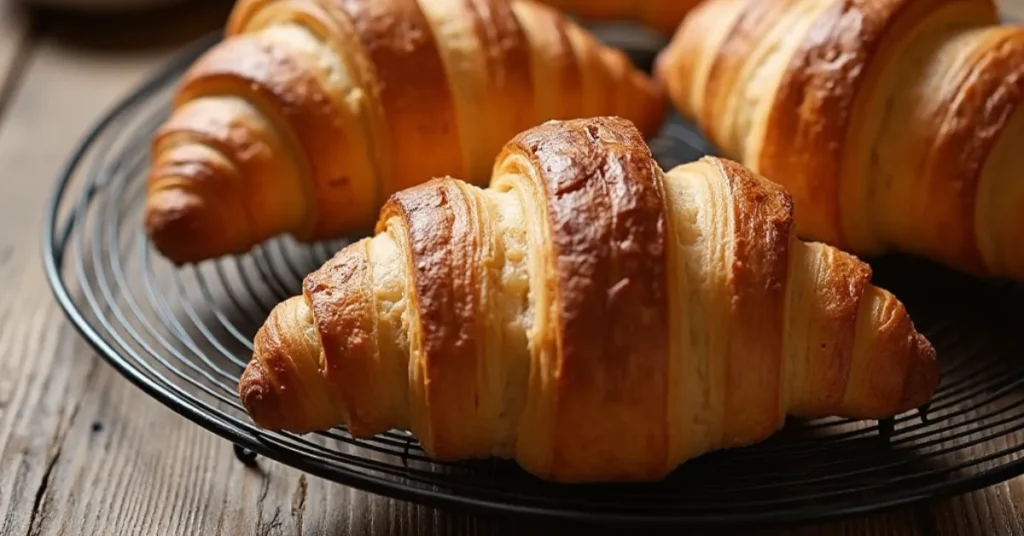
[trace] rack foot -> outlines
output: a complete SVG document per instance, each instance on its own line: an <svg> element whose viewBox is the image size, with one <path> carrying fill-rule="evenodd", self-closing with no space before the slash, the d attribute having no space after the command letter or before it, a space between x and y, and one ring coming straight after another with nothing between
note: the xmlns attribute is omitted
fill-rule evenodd
<svg viewBox="0 0 1024 536"><path fill-rule="evenodd" d="M890 441L895 429L895 418L878 419L877 425L879 436L884 441L888 442Z"/></svg>
<svg viewBox="0 0 1024 536"><path fill-rule="evenodd" d="M927 403L918 408L918 415L922 423L929 423L929 415L928 413L930 409L930 405L931 404Z"/></svg>
<svg viewBox="0 0 1024 536"><path fill-rule="evenodd" d="M237 459L245 465L249 467L255 466L258 454L255 452L234 443L233 447L234 453Z"/></svg>

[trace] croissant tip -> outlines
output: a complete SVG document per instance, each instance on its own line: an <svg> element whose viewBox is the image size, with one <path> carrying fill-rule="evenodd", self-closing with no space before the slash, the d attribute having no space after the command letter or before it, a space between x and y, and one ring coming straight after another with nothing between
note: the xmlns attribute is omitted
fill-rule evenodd
<svg viewBox="0 0 1024 536"><path fill-rule="evenodd" d="M145 227L149 238L154 246L165 258L178 265L197 263L212 257L235 252L235 241L230 233L230 226L222 224L217 212L209 209L209 204L193 194L174 189L160 191L150 195L145 210Z"/></svg>
<svg viewBox="0 0 1024 536"><path fill-rule="evenodd" d="M282 405L281 400L266 374L261 362L254 359L246 368L239 381L239 396L246 410L254 422L262 428L271 429L284 429L285 420L281 410Z"/></svg>
<svg viewBox="0 0 1024 536"><path fill-rule="evenodd" d="M668 57L668 50L664 49L657 54L655 58L652 70L652 78L658 86L664 88L666 84L665 74L667 69Z"/></svg>
<svg viewBox="0 0 1024 536"><path fill-rule="evenodd" d="M927 338L919 333L914 333L911 350L911 361L901 403L902 408L908 410L920 407L927 403L933 396L938 386L940 379L940 372L938 364L936 351Z"/></svg>

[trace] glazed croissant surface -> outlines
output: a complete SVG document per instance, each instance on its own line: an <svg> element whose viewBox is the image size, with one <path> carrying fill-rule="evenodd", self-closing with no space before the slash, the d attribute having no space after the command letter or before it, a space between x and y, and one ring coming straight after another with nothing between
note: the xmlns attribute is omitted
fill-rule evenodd
<svg viewBox="0 0 1024 536"><path fill-rule="evenodd" d="M350 244L304 280L303 293L278 304L255 337L253 357L240 380L239 395L253 420L262 427L304 433L343 424L358 438L393 429L410 429L435 459L512 458L537 477L562 482L657 480L700 453L762 441L782 426L786 415L882 418L920 406L932 396L939 378L934 352L894 295L871 285L869 266L835 248L793 238L791 199L781 187L728 160L709 157L662 173L637 129L625 119L603 118L548 122L514 137L496 159L492 184L485 190L452 178L438 178L395 194L382 209L375 236Z"/></svg>
<svg viewBox="0 0 1024 536"><path fill-rule="evenodd" d="M619 20L633 20L666 34L671 34L683 19L687 12L700 2L700 0L541 0L542 2L584 19L596 21Z"/></svg>
<svg viewBox="0 0 1024 536"><path fill-rule="evenodd" d="M660 89L621 52L602 45L594 37L550 7L523 0L240 0L233 9L224 40L195 62L176 92L174 113L155 136L145 218L149 234L156 248L174 262L185 263L245 251L275 235L289 233L302 241L316 241L371 229L377 214L389 194L437 176L452 174L486 184L493 161L508 138L545 120L611 114L631 118L648 137L656 133L663 117L664 97Z"/></svg>
<svg viewBox="0 0 1024 536"><path fill-rule="evenodd" d="M975 275L1024 278L1024 122L1024 27L999 24L997 10L991 0L799 0L775 2L748 0L709 0L691 12L658 62L657 70L678 110L698 123L722 154L785 186L794 196L800 237L821 240L865 256L897 251L923 256Z"/></svg>

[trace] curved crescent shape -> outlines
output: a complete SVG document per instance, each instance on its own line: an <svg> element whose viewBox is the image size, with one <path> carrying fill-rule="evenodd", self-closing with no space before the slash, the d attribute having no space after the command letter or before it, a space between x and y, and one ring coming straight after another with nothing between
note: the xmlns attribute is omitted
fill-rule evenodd
<svg viewBox="0 0 1024 536"><path fill-rule="evenodd" d="M241 399L257 425L303 433L343 424L360 438L394 428L410 429L434 458L450 460L494 456L511 457L536 476L562 482L660 479L686 460L712 450L750 444L767 438L784 424L785 415L882 418L923 405L937 388L938 369L933 348L915 329L903 305L889 293L870 284L870 268L852 256L824 244L799 242L793 232L792 199L782 188L732 161L709 157L662 173L636 127L620 118L546 122L513 138L498 157L490 187L483 189L447 176L396 193L382 210L375 235L348 246L305 279L304 292L277 305L256 337L253 357L238 385Z"/></svg>

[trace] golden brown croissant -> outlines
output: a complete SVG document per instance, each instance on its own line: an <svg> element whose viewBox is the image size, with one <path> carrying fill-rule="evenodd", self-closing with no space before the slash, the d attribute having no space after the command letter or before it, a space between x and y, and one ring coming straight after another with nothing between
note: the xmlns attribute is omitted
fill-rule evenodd
<svg viewBox="0 0 1024 536"><path fill-rule="evenodd" d="M677 27L688 11L702 0L541 0L542 2L584 19L596 21L619 20L633 20L666 34L671 34Z"/></svg>
<svg viewBox="0 0 1024 536"><path fill-rule="evenodd" d="M174 113L155 138L146 210L147 229L157 249L174 262L183 263L244 251L273 236L287 232L303 241L315 241L370 229L388 194L438 176L454 174L476 182L489 180L490 167L504 143L514 135L545 120L613 114L632 119L648 137L658 132L666 105L663 92L621 52L607 47L552 8L523 0L239 0L231 14L226 39L200 58L183 80L176 95Z"/></svg>
<svg viewBox="0 0 1024 536"><path fill-rule="evenodd" d="M482 189L452 178L439 178L395 194L382 210L375 235L348 246L304 280L303 294L278 304L255 337L254 354L240 381L239 397L258 426L304 433L344 423L357 438L393 429L410 429L434 458L448 460L495 456L512 458L536 476L562 482L659 479L686 460L711 450L748 444L765 439L783 425L785 415L881 418L923 405L937 388L938 372L933 348L913 325L903 305L889 293L870 284L869 266L834 248L794 239L790 198L782 188L725 159L706 158L663 174L634 125L616 117L544 123L513 138L497 159L490 188Z"/></svg>
<svg viewBox="0 0 1024 536"><path fill-rule="evenodd" d="M696 121L724 155L783 185L793 194L800 237L824 241L863 256L895 251L919 255L970 273L1024 279L1024 136L1024 28L998 24L997 11L991 0L816 0L765 2L746 0L710 0L692 11L659 59L657 70L681 114Z"/></svg>

